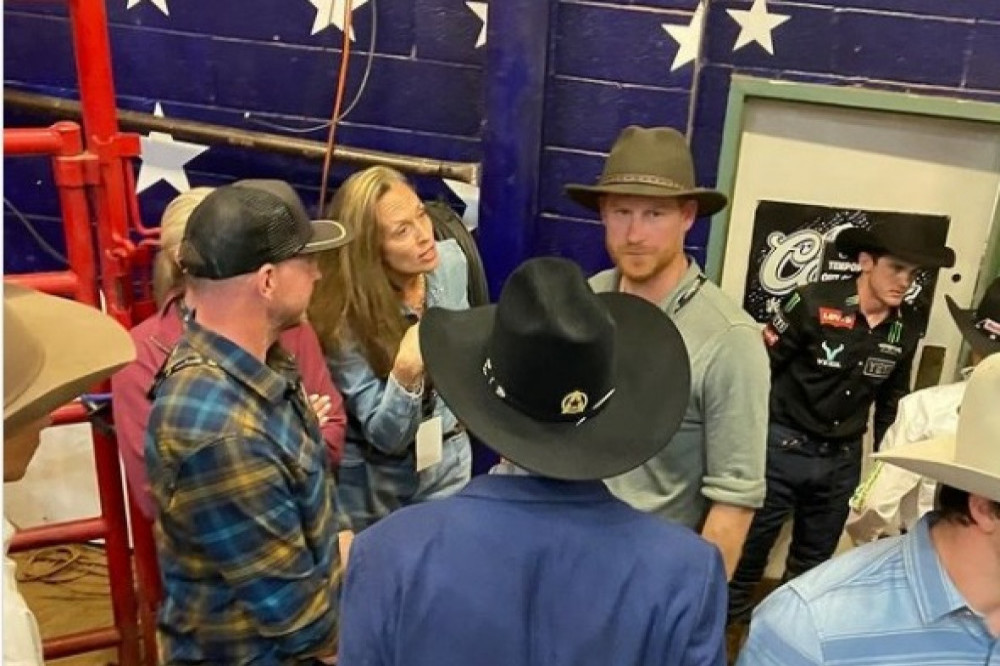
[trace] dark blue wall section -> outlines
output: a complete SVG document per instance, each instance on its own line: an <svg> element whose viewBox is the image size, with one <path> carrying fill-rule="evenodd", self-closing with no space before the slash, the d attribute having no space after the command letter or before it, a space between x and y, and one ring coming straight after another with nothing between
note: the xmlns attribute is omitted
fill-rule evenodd
<svg viewBox="0 0 1000 666"><path fill-rule="evenodd" d="M754 42L733 50L741 28L728 10L748 11L752 0L709 0L700 61L670 70L679 46L663 27L689 25L698 0L525 0L551 9L544 52L536 65L544 70L531 99L541 117L525 116L523 125L509 119L522 107L506 108L503 90L515 91L509 78L519 36L499 29L506 0L493 0L496 22L486 47L475 46L483 26L465 0L368 0L353 12L354 33L347 101L354 100L370 63L366 86L337 133L342 144L451 160L484 161L485 174L507 174L484 190L485 250L495 286L516 262L530 254L557 254L577 259L589 272L609 265L596 216L565 199L564 183L595 181L614 136L625 124L664 124L686 129L690 121L699 180L710 186L715 181L729 82L734 73L839 86L858 86L1000 102L1000 3L995 0L817 0L807 3L770 0L767 11L791 17L772 31L773 55ZM121 107L149 112L160 102L166 115L323 140L332 106L343 36L335 25L312 34L316 8L307 0L167 0L169 17L146 0L127 10L127 0L107 0L117 91ZM75 98L76 77L65 9L57 4L12 0L4 4L5 84L20 89ZM190 185L215 185L248 176L281 176L293 182L311 205L317 198L320 164L215 146L187 163ZM42 159L4 159L5 197L57 252L63 248L49 165ZM56 269L60 263L43 249L4 205L5 271ZM145 219L153 223L175 191L162 181L139 195ZM700 221L689 237L689 250L703 259L709 223ZM458 201L438 179L418 179L420 193ZM28 126L48 121L6 109L5 126ZM517 192L517 205L497 208L509 192ZM352 170L337 164L333 176L334 185Z"/></svg>

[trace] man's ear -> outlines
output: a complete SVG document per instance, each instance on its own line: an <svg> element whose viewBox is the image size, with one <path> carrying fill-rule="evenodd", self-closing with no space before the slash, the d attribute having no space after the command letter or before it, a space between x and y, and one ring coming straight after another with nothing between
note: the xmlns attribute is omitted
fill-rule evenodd
<svg viewBox="0 0 1000 666"><path fill-rule="evenodd" d="M973 521L980 529L988 534L994 534L1000 532L1000 514L997 503L983 496L975 494L970 494L969 499L969 511Z"/></svg>
<svg viewBox="0 0 1000 666"><path fill-rule="evenodd" d="M869 252L861 251L858 255L858 261L862 272L870 272L874 266L876 261L874 257Z"/></svg>
<svg viewBox="0 0 1000 666"><path fill-rule="evenodd" d="M276 265L271 263L266 263L259 268L254 275L255 285L259 294L266 299L271 299L276 289L276 282L277 276Z"/></svg>
<svg viewBox="0 0 1000 666"><path fill-rule="evenodd" d="M683 201L681 205L681 210L684 222L684 229L685 233L691 229L697 217L698 203L695 199L690 198Z"/></svg>

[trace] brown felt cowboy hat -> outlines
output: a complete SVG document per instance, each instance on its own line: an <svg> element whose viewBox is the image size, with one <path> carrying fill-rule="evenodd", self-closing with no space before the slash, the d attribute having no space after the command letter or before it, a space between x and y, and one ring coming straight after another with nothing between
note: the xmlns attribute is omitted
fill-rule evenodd
<svg viewBox="0 0 1000 666"><path fill-rule="evenodd" d="M135 348L127 331L115 321L95 308L62 298L43 294L20 286L4 283L4 429L9 434L22 426L36 421L79 396L83 392L135 358Z"/></svg>
<svg viewBox="0 0 1000 666"><path fill-rule="evenodd" d="M944 239L935 236L939 232L938 228L912 223L912 216L905 213L878 212L868 216L873 226L869 229L854 227L841 231L837 236L835 243L838 250L855 261L861 251L865 252L890 255L906 262L925 268L939 268L955 266L955 252L944 244Z"/></svg>
<svg viewBox="0 0 1000 666"><path fill-rule="evenodd" d="M1000 276L991 282L983 296L978 307L974 309L961 309L949 295L945 297L951 314L963 337L976 352L983 357L1000 352Z"/></svg>
<svg viewBox="0 0 1000 666"><path fill-rule="evenodd" d="M695 172L691 152L683 135L674 129L666 127L647 128L636 126L629 126L623 130L615 142L605 163L603 173L595 185L570 184L565 187L568 197L590 210L599 211L600 196L610 194L655 197L684 197L694 199L698 205L697 216L710 216L727 206L727 197L719 191L695 186Z"/></svg>
<svg viewBox="0 0 1000 666"><path fill-rule="evenodd" d="M898 446L887 452L875 454L876 458L932 479L942 484L1000 502L1000 387L1000 355L993 355L981 362L971 374L961 405L956 433L925 441Z"/></svg>
<svg viewBox="0 0 1000 666"><path fill-rule="evenodd" d="M685 345L675 325L659 308L635 296L619 293L594 294L576 263L557 258L540 258L527 261L511 274L496 305L459 311L431 308L420 323L421 351L432 382L456 417L487 446L527 470L553 478L575 480L607 478L634 469L664 448L675 433L688 406L691 373Z"/></svg>

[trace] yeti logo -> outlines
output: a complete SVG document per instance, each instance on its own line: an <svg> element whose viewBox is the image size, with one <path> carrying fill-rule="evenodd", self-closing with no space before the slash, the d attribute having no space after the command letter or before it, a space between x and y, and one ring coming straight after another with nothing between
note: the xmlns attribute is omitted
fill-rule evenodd
<svg viewBox="0 0 1000 666"><path fill-rule="evenodd" d="M840 362L836 360L845 347L843 343L839 344L837 347L831 348L826 341L822 341L821 345L826 357L825 359L817 358L818 365L833 368L840 368L842 367Z"/></svg>

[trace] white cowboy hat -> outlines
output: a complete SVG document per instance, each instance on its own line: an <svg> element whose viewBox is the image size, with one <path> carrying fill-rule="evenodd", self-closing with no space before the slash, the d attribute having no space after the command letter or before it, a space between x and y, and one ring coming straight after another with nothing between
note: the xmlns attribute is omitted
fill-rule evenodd
<svg viewBox="0 0 1000 666"><path fill-rule="evenodd" d="M960 409L959 420L956 434L898 447L873 457L936 480L940 483L1000 502L1000 353L982 361L972 373Z"/></svg>

